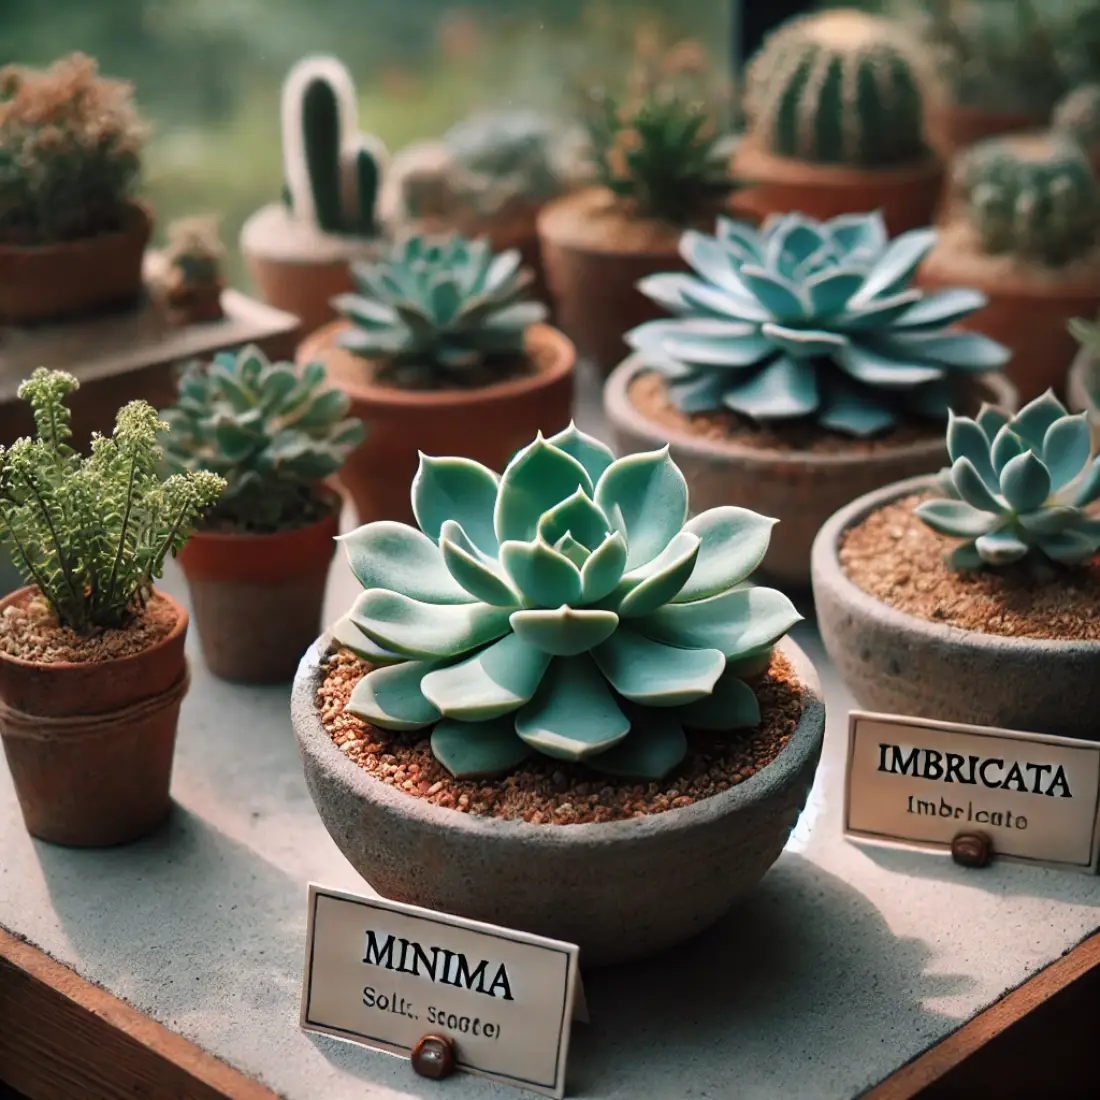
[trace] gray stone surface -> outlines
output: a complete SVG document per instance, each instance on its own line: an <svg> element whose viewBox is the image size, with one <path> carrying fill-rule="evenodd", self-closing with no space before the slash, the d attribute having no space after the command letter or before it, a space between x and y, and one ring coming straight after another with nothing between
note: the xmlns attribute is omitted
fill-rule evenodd
<svg viewBox="0 0 1100 1100"><path fill-rule="evenodd" d="M821 670L830 714L823 759L808 806L783 856L741 909L675 954L598 973L585 985L592 1023L575 1028L568 1080L570 1096L614 1100L705 1098L847 1100L874 1084L1100 927L1100 879L1003 863L969 872L936 855L857 846L841 839L840 818L848 697L827 666L815 630L803 625L794 634ZM69 851L30 841L22 827L6 767L0 763L0 922L150 1015L293 1100L508 1099L516 1091L462 1076L441 1085L421 1080L399 1059L298 1031L308 881L353 891L367 890L325 832L306 790L288 713L289 688L242 688L211 680L191 637L194 684L183 708L174 785L176 811L162 832L128 848L98 852ZM327 618L343 611L355 587L340 565L332 575ZM185 587L173 568L165 587L178 596ZM590 414L578 418L587 430L598 427Z"/></svg>

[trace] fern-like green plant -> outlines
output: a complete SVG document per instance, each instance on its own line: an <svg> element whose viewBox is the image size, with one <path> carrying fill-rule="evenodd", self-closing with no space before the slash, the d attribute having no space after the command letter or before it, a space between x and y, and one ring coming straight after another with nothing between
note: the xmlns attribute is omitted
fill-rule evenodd
<svg viewBox="0 0 1100 1100"><path fill-rule="evenodd" d="M90 456L81 455L70 446L71 430L67 399L79 386L72 374L39 368L19 387L18 396L32 407L37 437L20 439L0 452L0 537L25 581L37 586L63 625L85 635L99 628L122 628L147 600L167 556L183 546L202 513L216 501L227 483L210 472L178 474L163 479L160 473L163 457L157 433L166 427L150 404L134 400L119 411L112 436L93 435Z"/></svg>

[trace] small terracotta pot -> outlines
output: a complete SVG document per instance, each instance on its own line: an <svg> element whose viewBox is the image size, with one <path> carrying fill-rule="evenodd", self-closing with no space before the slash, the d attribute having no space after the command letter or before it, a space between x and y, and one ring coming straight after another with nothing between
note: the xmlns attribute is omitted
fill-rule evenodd
<svg viewBox="0 0 1100 1100"><path fill-rule="evenodd" d="M152 218L147 208L136 202L126 206L125 227L119 231L82 239L51 244L22 246L0 243L0 321L10 324L37 323L87 312L130 305L139 300L143 287L143 258L152 230Z"/></svg>
<svg viewBox="0 0 1100 1100"><path fill-rule="evenodd" d="M850 503L825 523L813 547L813 589L821 637L832 661L858 703L869 710L961 723L1098 740L1097 715L1100 705L1100 642L998 636L929 621L889 606L852 582L839 561L839 545L845 532L893 501L932 488L933 478L915 478L882 488Z"/></svg>
<svg viewBox="0 0 1100 1100"><path fill-rule="evenodd" d="M177 602L160 592L177 613L176 624L167 636L140 653L96 663L33 663L0 652L0 735L27 828L33 836L55 843L85 848L123 844L146 834L163 820L170 808L169 789L179 708L188 684L184 648L189 616ZM0 611L27 599L34 590L26 586L0 600Z"/></svg>
<svg viewBox="0 0 1100 1100"><path fill-rule="evenodd" d="M928 124L932 142L947 158L987 138L1012 133L1042 128L1047 120L1042 113L1001 113L947 103L930 110Z"/></svg>
<svg viewBox="0 0 1100 1100"><path fill-rule="evenodd" d="M880 210L891 236L931 224L943 188L944 170L942 162L933 154L913 165L881 170L804 162L771 154L748 141L739 147L734 160L735 173L753 182L737 196L739 202L762 217L778 213L798 212L822 221L843 214Z"/></svg>
<svg viewBox="0 0 1100 1100"><path fill-rule="evenodd" d="M245 683L279 683L291 680L301 657L318 633L328 573L339 528L339 498L328 516L310 526L268 534L242 534L197 530L177 556L189 584L194 618L207 665L214 674L226 680Z"/></svg>
<svg viewBox="0 0 1100 1100"><path fill-rule="evenodd" d="M318 360L326 366L330 383L347 392L351 400L350 415L364 420L367 438L346 461L339 476L354 500L360 524L383 518L413 523L409 488L418 467L419 453L468 457L500 472L517 450L531 442L539 430L548 435L566 428L571 418L576 352L571 342L557 330L543 324L530 327L527 338L528 355L537 355L542 367L536 373L477 389L414 391L369 382L367 362L336 344L336 337L351 324L343 320L324 327L301 344L296 357L299 365Z"/></svg>
<svg viewBox="0 0 1100 1100"><path fill-rule="evenodd" d="M1072 317L1094 317L1100 308L1100 271L1072 282L1048 283L1000 280L977 277L969 265L956 270L951 253L937 248L931 253L918 272L917 284L930 289L964 286L980 290L988 299L988 304L965 320L961 327L982 333L1010 348L1013 356L1003 369L1018 390L1020 402L1024 404L1050 388L1062 394L1070 365L1079 346L1066 326Z"/></svg>
<svg viewBox="0 0 1100 1100"><path fill-rule="evenodd" d="M628 395L633 381L647 369L637 355L624 361L609 378L604 388L604 407L619 454L658 449L666 444L687 479L693 513L723 505L741 506L780 520L761 571L781 586L804 590L810 584L810 550L817 532L831 514L857 496L901 478L938 471L948 460L942 436L878 451L827 452L766 450L674 431L645 417ZM1015 393L1002 375L990 374L982 380L991 400L1005 409L1016 410Z"/></svg>

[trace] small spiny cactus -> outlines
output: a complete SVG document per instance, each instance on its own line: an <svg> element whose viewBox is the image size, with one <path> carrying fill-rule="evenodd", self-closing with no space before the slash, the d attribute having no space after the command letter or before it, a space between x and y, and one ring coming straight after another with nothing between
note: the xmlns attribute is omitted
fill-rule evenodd
<svg viewBox="0 0 1100 1100"><path fill-rule="evenodd" d="M773 153L813 163L842 164L865 167L887 167L915 162L927 154L923 134L925 97L917 59L893 22L852 9L837 9L793 19L772 33L751 63L747 74L746 105L750 133Z"/></svg>
<svg viewBox="0 0 1100 1100"><path fill-rule="evenodd" d="M1063 134L1042 132L986 139L963 154L956 164L956 182L965 204L966 216L976 230L982 250L990 254L1008 253L1060 267L1091 250L1100 228L1100 185L1081 147Z"/></svg>
<svg viewBox="0 0 1100 1100"><path fill-rule="evenodd" d="M299 61L288 74L282 91L282 118L285 182L284 197L296 217L316 223L323 232L356 236L374 236L378 231L377 204L387 153L380 139L357 131L357 103L355 85L345 67L333 56L310 56Z"/></svg>

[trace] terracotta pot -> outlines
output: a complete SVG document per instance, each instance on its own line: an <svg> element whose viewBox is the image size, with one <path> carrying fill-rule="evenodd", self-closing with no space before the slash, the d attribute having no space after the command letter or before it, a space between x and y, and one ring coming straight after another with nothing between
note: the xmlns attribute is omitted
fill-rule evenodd
<svg viewBox="0 0 1100 1100"><path fill-rule="evenodd" d="M901 478L938 471L948 460L942 436L876 451L828 452L767 450L672 430L645 417L628 395L632 382L647 369L637 355L624 361L609 378L604 388L604 407L619 454L658 449L667 443L688 482L692 509L696 513L721 505L739 505L780 520L761 570L780 586L803 590L810 584L810 550L818 530L831 514L857 496ZM1016 409L1015 392L1002 376L991 373L982 379L988 398L1006 409Z"/></svg>
<svg viewBox="0 0 1100 1100"><path fill-rule="evenodd" d="M227 680L245 683L279 683L291 680L303 653L318 634L328 573L339 528L339 501L328 516L310 526L268 534L245 534L195 531L177 557L188 581L194 617L206 663L214 674Z"/></svg>
<svg viewBox="0 0 1100 1100"><path fill-rule="evenodd" d="M125 843L146 834L163 820L170 808L169 789L178 714L188 684L184 651L188 614L177 602L161 593L177 612L176 624L167 636L140 653L97 663L33 663L0 653L0 734L28 832L41 839L64 845L96 847ZM0 600L0 611L29 597L32 588L22 588Z"/></svg>
<svg viewBox="0 0 1100 1100"><path fill-rule="evenodd" d="M891 236L931 224L943 188L944 170L942 162L931 153L924 161L908 166L879 170L809 163L770 154L747 141L738 149L734 162L736 174L752 181L752 185L738 195L739 202L763 217L777 213L798 212L822 220L845 214L881 210Z"/></svg>
<svg viewBox="0 0 1100 1100"><path fill-rule="evenodd" d="M928 477L905 480L859 498L838 512L824 525L813 547L813 587L819 629L831 659L859 705L874 711L1096 740L1100 737L1096 716L1100 707L1100 642L1004 637L932 622L895 609L859 588L844 572L837 553L843 533L892 501L930 488L935 482Z"/></svg>
<svg viewBox="0 0 1100 1100"><path fill-rule="evenodd" d="M479 389L416 391L374 384L369 379L367 362L336 344L336 336L351 324L340 320L321 329L303 342L296 357L300 365L317 359L325 364L330 382L345 391L351 399L350 415L364 420L367 433L365 441L346 461L339 478L354 500L360 524L383 518L411 523L410 486L422 452L431 455L465 456L500 472L517 450L531 442L539 430L548 435L564 429L570 422L574 382L575 347L564 335L547 325L534 325L528 332L528 354L537 354L542 368L532 375L508 380Z"/></svg>
<svg viewBox="0 0 1100 1100"><path fill-rule="evenodd" d="M10 324L37 323L87 312L131 305L139 299L143 289L142 260L152 231L152 218L146 207L132 202L126 207L125 224L122 230L89 238L52 244L21 246L0 243L0 321Z"/></svg>
<svg viewBox="0 0 1100 1100"><path fill-rule="evenodd" d="M627 821L559 826L498 819L436 806L382 783L346 757L332 742L317 711L317 693L325 675L320 663L329 646L326 636L306 654L295 681L290 708L311 795L327 831L351 864L381 896L580 944L582 967L589 968L646 956L670 947L710 926L749 893L778 858L807 800L822 748L826 712L819 679L807 656L789 638L778 644L803 689L803 711L793 734L777 758L745 781L690 806Z"/></svg>
<svg viewBox="0 0 1100 1100"><path fill-rule="evenodd" d="M250 276L262 301L300 317L302 333L311 332L336 318L337 314L330 304L331 297L355 290L349 265L357 260L374 258L383 246L379 239L344 238L322 233L314 228L295 222L282 204L272 204L256 212L243 226L240 237L240 247Z"/></svg>
<svg viewBox="0 0 1100 1100"><path fill-rule="evenodd" d="M945 156L949 157L989 137L1042 128L1048 119L1041 113L1001 113L951 104L945 104L937 108L932 108L929 113L929 132L933 143Z"/></svg>
<svg viewBox="0 0 1100 1100"><path fill-rule="evenodd" d="M1058 393L1063 392L1069 368L1079 346L1067 328L1069 319L1082 316L1093 317L1100 309L1100 271L1066 282L1026 282L980 276L969 262L959 263L946 249L935 249L918 271L917 284L930 289L964 286L980 290L988 299L988 305L967 318L961 327L982 333L1010 348L1014 354L1003 369L1016 387L1022 404L1052 388Z"/></svg>

